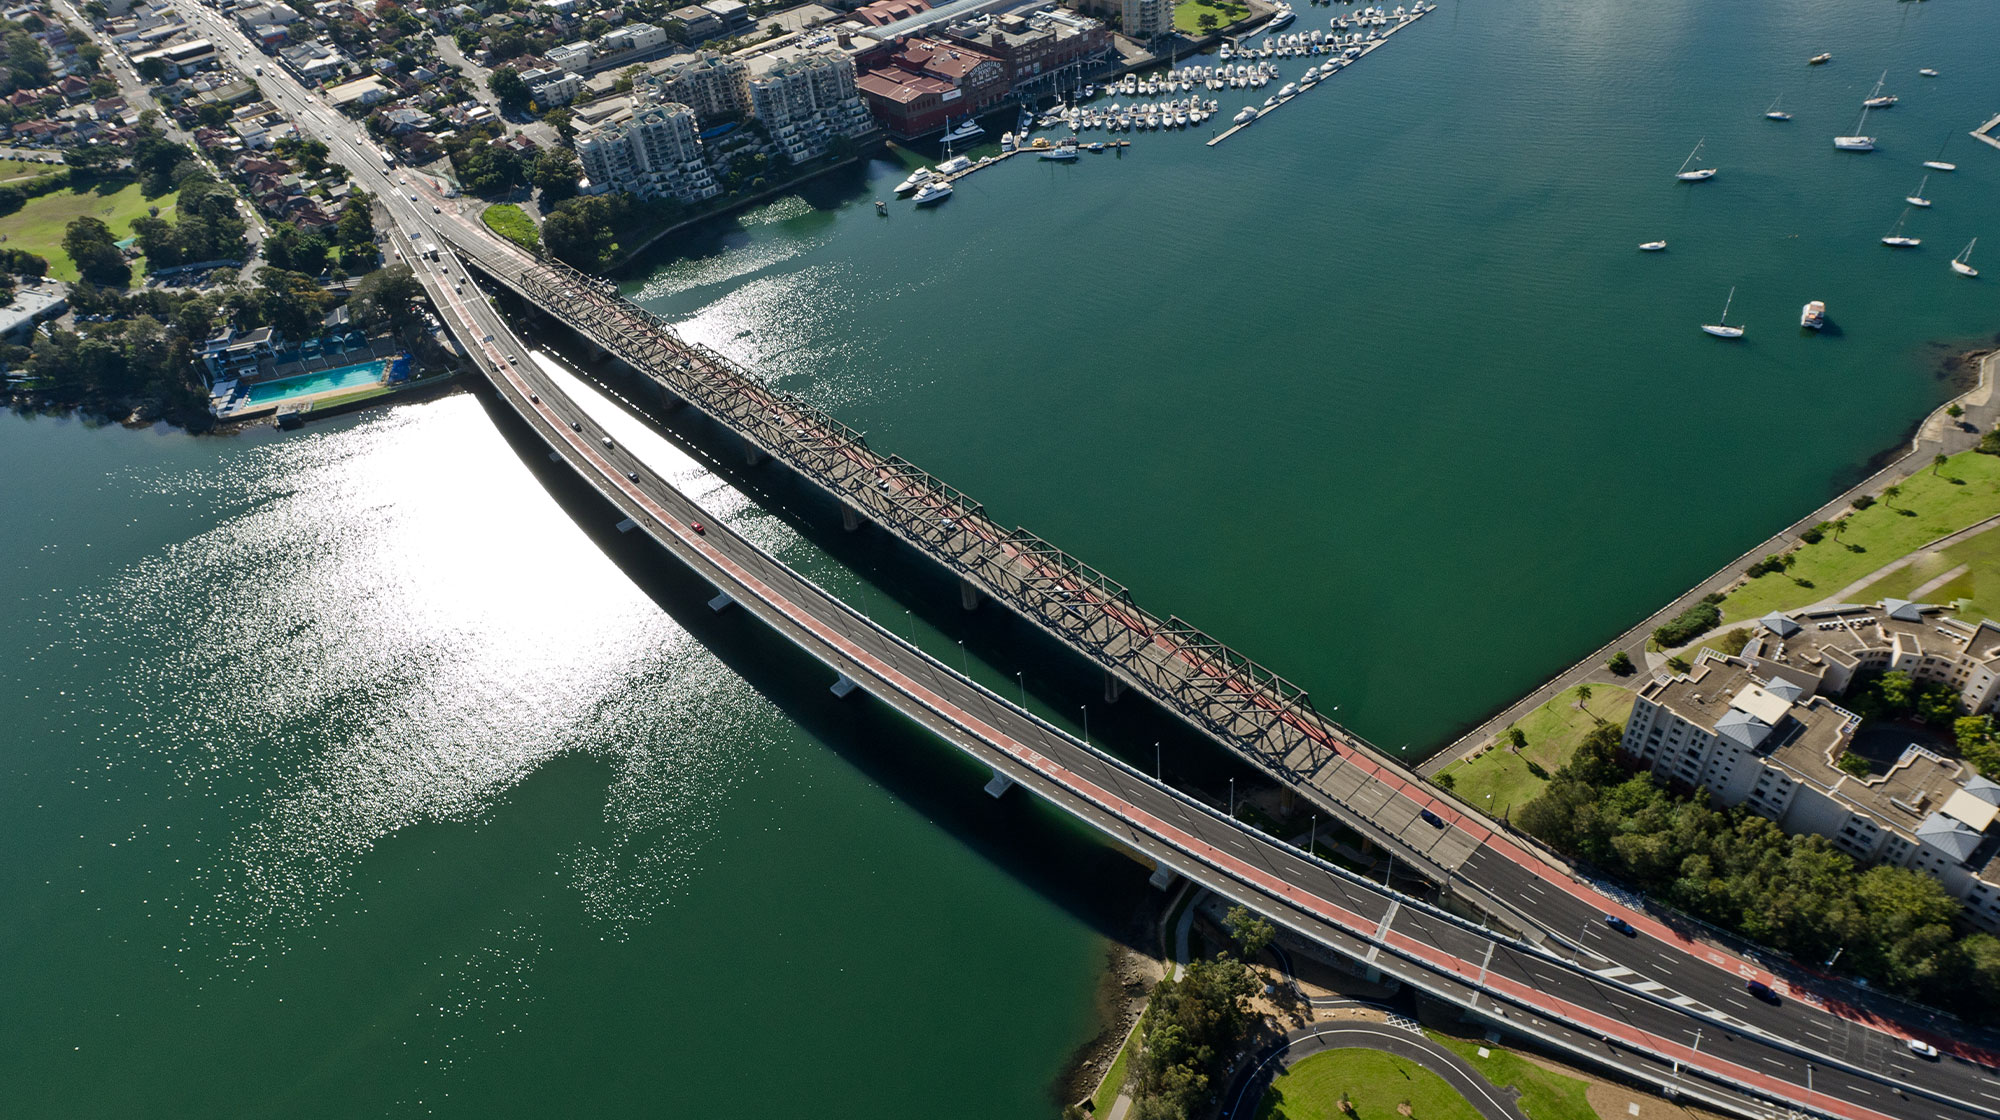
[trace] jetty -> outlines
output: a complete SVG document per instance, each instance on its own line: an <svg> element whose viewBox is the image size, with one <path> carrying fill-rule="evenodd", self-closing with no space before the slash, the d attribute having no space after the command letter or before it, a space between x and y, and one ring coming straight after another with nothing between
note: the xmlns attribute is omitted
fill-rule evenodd
<svg viewBox="0 0 2000 1120"><path fill-rule="evenodd" d="M1256 116L1240 124L1234 124L1205 143L1210 147L1215 146L1302 96L1311 89L1323 84L1346 70L1348 66L1342 66L1332 74L1326 75L1272 104L1259 108ZM1418 4L1400 17L1393 17L1376 37L1358 45L1359 53L1351 58L1347 65L1351 66L1385 44L1391 35L1409 26L1433 9L1434 5ZM1982 137L1999 148L2000 142Z"/></svg>
<svg viewBox="0 0 2000 1120"><path fill-rule="evenodd" d="M2000 137L1996 137L1996 130L2000 130L2000 113L1996 115L1974 130L1969 134L1974 138L2000 150Z"/></svg>

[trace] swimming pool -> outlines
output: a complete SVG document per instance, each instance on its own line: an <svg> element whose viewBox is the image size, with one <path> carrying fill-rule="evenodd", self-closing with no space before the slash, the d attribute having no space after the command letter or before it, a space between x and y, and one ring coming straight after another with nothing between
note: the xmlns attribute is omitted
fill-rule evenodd
<svg viewBox="0 0 2000 1120"><path fill-rule="evenodd" d="M248 386L247 403L253 405L270 403L285 399L342 389L357 388L377 383L381 379L386 363L381 359L322 372L295 376Z"/></svg>

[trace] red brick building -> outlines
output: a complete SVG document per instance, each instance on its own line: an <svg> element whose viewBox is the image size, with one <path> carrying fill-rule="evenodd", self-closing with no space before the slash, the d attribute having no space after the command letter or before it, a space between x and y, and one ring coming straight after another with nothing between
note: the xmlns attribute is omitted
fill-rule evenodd
<svg viewBox="0 0 2000 1120"><path fill-rule="evenodd" d="M906 140L943 129L947 122L987 111L1005 98L1009 91L1006 67L999 59L956 42L919 38L892 44L857 60L860 72L855 82L881 126L892 136Z"/></svg>

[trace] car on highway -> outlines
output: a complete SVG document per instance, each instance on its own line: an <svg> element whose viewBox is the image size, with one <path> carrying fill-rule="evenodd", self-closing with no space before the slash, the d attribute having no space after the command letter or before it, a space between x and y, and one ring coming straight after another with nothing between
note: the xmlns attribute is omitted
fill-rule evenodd
<svg viewBox="0 0 2000 1120"><path fill-rule="evenodd" d="M697 521L690 523L690 527L697 535L705 535L706 530L704 525Z"/></svg>
<svg viewBox="0 0 2000 1120"><path fill-rule="evenodd" d="M1628 937L1636 937L1638 932L1631 924L1621 917L1614 915L1606 914L1603 919L1605 924L1615 931Z"/></svg>
<svg viewBox="0 0 2000 1120"><path fill-rule="evenodd" d="M1425 822L1434 828L1441 829L1446 828L1446 823L1442 817L1428 809L1422 809L1419 815Z"/></svg>
<svg viewBox="0 0 2000 1120"><path fill-rule="evenodd" d="M1933 1045L1911 1037L1911 1039L1906 1040L1906 1045L1912 1054L1928 1060L1937 1060L1940 1056L1938 1049Z"/></svg>
<svg viewBox="0 0 2000 1120"><path fill-rule="evenodd" d="M1757 980L1747 980L1744 989L1752 996L1761 1001L1775 1006L1782 1002L1780 997L1769 985Z"/></svg>
<svg viewBox="0 0 2000 1120"><path fill-rule="evenodd" d="M433 212L436 214L441 214L441 207L437 205L433 205Z"/></svg>
<svg viewBox="0 0 2000 1120"><path fill-rule="evenodd" d="M625 473L628 480L636 483L639 480L636 471L629 471Z"/></svg>

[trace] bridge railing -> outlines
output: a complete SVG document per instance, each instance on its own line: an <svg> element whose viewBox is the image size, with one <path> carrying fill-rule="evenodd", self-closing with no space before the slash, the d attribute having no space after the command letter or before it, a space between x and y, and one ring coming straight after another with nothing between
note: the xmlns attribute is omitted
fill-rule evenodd
<svg viewBox="0 0 2000 1120"><path fill-rule="evenodd" d="M675 395L734 428L754 447L812 478L860 513L956 571L964 578L1267 770L1290 774L1285 761L1303 748L1311 758L1325 758L1342 746L1364 746L1359 738L1317 712L1305 690L1179 618L1160 618L1136 605L1126 587L1027 530L1002 528L972 497L898 456L882 456L868 447L864 435L788 392L769 387L714 349L685 339L660 317L623 299L607 284L560 263L509 256L501 277L587 338Z"/></svg>

